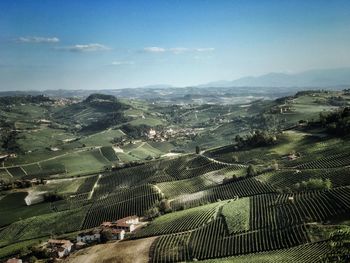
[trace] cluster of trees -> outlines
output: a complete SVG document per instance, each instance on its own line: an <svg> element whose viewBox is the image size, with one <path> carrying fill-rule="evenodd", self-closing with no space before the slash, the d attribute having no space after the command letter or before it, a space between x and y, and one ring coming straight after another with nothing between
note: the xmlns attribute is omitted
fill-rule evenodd
<svg viewBox="0 0 350 263"><path fill-rule="evenodd" d="M111 95L99 94L92 94L86 98L83 103L83 104L87 104L90 106L96 107L99 111L104 110L110 112L114 112L123 110L128 108L128 106L123 103L122 103L115 97Z"/></svg>
<svg viewBox="0 0 350 263"><path fill-rule="evenodd" d="M343 228L335 231L330 234L330 243L329 241L330 246L329 253L323 258L322 262L349 262L350 260L350 228L348 227L343 227Z"/></svg>
<svg viewBox="0 0 350 263"><path fill-rule="evenodd" d="M146 219L151 220L163 214L170 213L172 212L172 207L171 209L170 201L167 199L165 198L160 201L156 203L153 207L146 211L145 216Z"/></svg>
<svg viewBox="0 0 350 263"><path fill-rule="evenodd" d="M2 128L0 131L0 145L3 150L9 153L22 153L21 149L18 143L17 142L18 134L16 130L15 129L14 123L10 123L3 120L0 120L0 127Z"/></svg>
<svg viewBox="0 0 350 263"><path fill-rule="evenodd" d="M28 188L33 186L34 185L45 184L45 181L42 179L35 181L37 182L32 182L29 180L23 179L25 180L15 180L17 181L9 180L5 180L1 179L0 182L0 191L10 190L15 189Z"/></svg>
<svg viewBox="0 0 350 263"><path fill-rule="evenodd" d="M268 146L273 145L277 143L277 136L266 131L255 130L253 134L249 135L246 135L245 138L240 136L241 135L237 135L236 134L235 141L240 148L249 147L255 147Z"/></svg>
<svg viewBox="0 0 350 263"><path fill-rule="evenodd" d="M121 130L125 133L129 135L130 137L134 138L138 138L144 136L144 135L151 127L147 125L141 124L143 125L137 125L137 126L129 124L125 124L121 126Z"/></svg>
<svg viewBox="0 0 350 263"><path fill-rule="evenodd" d="M343 107L345 108L341 108L334 112L326 113L320 113L320 122L323 127L327 128L328 132L333 134L342 136L350 133L350 107Z"/></svg>
<svg viewBox="0 0 350 263"><path fill-rule="evenodd" d="M306 181L302 181L301 183L297 183L294 185L294 189L297 190L301 191L306 190L320 190L331 189L332 187L332 183L329 178L324 180L320 178L313 178Z"/></svg>
<svg viewBox="0 0 350 263"><path fill-rule="evenodd" d="M82 132L87 132L98 131L106 129L112 126L114 126L128 121L128 118L125 117L123 112L121 111L113 111L108 113L102 118L89 124L90 125L85 126L82 128Z"/></svg>
<svg viewBox="0 0 350 263"><path fill-rule="evenodd" d="M26 95L28 96L8 96L0 97L0 105L8 106L8 105L24 103L35 103L52 102L53 100L48 97L43 95L34 96L30 95Z"/></svg>

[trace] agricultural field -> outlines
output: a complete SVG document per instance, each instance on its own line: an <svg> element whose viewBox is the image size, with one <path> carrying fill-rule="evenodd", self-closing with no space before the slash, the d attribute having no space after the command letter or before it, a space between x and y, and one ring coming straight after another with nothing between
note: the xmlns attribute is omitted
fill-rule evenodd
<svg viewBox="0 0 350 263"><path fill-rule="evenodd" d="M119 138L125 135L120 129L110 129L90 135L89 135L80 139L79 142L87 146L109 146L113 144L114 139Z"/></svg>
<svg viewBox="0 0 350 263"><path fill-rule="evenodd" d="M127 236L129 243L140 244L146 241L149 262L190 262L194 261L213 262L313 262L310 254L316 253L315 263L335 252L330 245L335 232L348 226L350 219L350 143L348 135L335 134L315 121L321 113L335 110L336 106L330 105L329 100L340 93L303 93L280 100L267 100L238 105L195 104L191 105L153 104L139 100L118 99L108 96L97 95L58 106L49 101L44 106L30 102L13 110L0 105L0 116L7 118L19 130L17 135L3 134L9 138L15 137L14 149L19 149L15 156L3 158L0 169L0 260L50 237L69 236L74 240L77 232L99 227L102 222L113 221L132 215L139 215L143 226ZM150 128L166 131L170 128L182 132L178 138L176 133L162 140L148 138L145 134ZM313 123L309 125L297 125L301 119ZM26 200L35 200L38 196L38 203L27 205ZM265 141L253 141L260 134ZM124 132L125 124L132 133ZM255 132L266 128L266 133ZM286 107L288 112L279 112ZM119 246L125 247L123 240Z"/></svg>

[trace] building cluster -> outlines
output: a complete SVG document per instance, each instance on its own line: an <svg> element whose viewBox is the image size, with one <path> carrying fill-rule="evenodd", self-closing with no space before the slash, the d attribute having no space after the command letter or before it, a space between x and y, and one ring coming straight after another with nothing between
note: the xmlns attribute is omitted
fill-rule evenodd
<svg viewBox="0 0 350 263"><path fill-rule="evenodd" d="M167 129L158 130L152 129L145 133L145 137L149 140L155 141L158 142L163 142L173 138L189 138L194 136L197 135L196 129L190 128L182 128L175 130L171 128Z"/></svg>
<svg viewBox="0 0 350 263"><path fill-rule="evenodd" d="M117 240L124 240L126 233L131 233L137 229L141 224L138 217L134 215L117 220L116 221L104 222L98 227L94 229L87 231L79 233L74 241L68 240L64 240L50 239L42 245L42 249L43 249L53 258L63 258L69 255L72 251L81 249L90 245L105 242Z"/></svg>

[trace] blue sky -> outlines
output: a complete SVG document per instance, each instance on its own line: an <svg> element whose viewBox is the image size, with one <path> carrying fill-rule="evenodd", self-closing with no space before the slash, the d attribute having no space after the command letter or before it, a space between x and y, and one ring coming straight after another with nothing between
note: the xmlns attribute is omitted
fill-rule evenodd
<svg viewBox="0 0 350 263"><path fill-rule="evenodd" d="M259 75L271 72L298 72L310 69L350 67L350 1L296 0L257 1L237 0L125 1L34 0L30 1L2 0L0 4L0 90L59 89L101 89L124 88L158 84L168 84L178 86L194 85L219 80L231 80L250 75Z"/></svg>

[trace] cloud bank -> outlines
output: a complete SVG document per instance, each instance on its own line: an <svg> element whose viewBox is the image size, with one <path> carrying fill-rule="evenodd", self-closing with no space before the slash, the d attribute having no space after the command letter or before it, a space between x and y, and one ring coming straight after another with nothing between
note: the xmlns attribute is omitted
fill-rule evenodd
<svg viewBox="0 0 350 263"><path fill-rule="evenodd" d="M88 52L105 51L110 50L112 49L104 45L97 43L93 43L91 44L77 44L72 46L62 47L56 48L59 50L61 50L73 52Z"/></svg>
<svg viewBox="0 0 350 263"><path fill-rule="evenodd" d="M187 52L211 52L215 50L215 48L188 48L182 47L166 48L153 46L151 47L145 47L143 50L143 52L150 53L166 53L166 52L175 54L179 54Z"/></svg>
<svg viewBox="0 0 350 263"><path fill-rule="evenodd" d="M29 36L27 37L20 37L16 39L16 42L23 43L57 43L60 41L59 38L55 37L43 37L33 36Z"/></svg>

